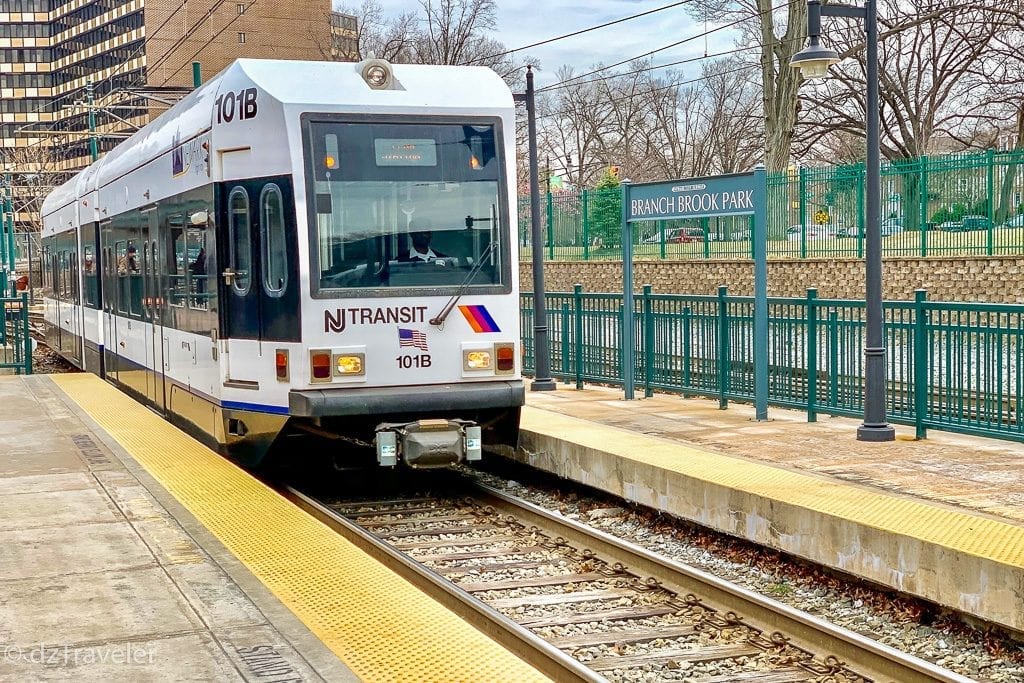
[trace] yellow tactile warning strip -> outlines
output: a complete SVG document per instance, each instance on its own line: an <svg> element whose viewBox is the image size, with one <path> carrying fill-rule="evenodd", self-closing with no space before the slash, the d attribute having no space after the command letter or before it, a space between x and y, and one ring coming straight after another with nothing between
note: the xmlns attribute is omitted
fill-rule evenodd
<svg viewBox="0 0 1024 683"><path fill-rule="evenodd" d="M53 375L53 380L203 524L285 604L362 680L377 682L392 681L472 682L495 681L542 681L548 679L314 519L287 502L281 496L94 375L84 374Z"/></svg>
<svg viewBox="0 0 1024 683"><path fill-rule="evenodd" d="M524 407L521 424L523 429L557 438L577 445L722 486L827 514L891 533L906 536L1011 566L1024 567L1024 528L1001 522L913 500L875 492L862 488L707 451L694 447L535 408Z"/></svg>

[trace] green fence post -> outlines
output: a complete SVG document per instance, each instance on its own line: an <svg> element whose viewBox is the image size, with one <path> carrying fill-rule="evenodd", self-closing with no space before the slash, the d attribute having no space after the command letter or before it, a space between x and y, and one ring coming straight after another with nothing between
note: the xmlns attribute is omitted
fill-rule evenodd
<svg viewBox="0 0 1024 683"><path fill-rule="evenodd" d="M32 374L32 343L29 320L29 312L28 295L26 291L21 294L22 331L24 342L24 366L25 374Z"/></svg>
<svg viewBox="0 0 1024 683"><path fill-rule="evenodd" d="M653 397L653 388L652 384L654 363L654 329L652 291L652 285L644 285L642 291L644 334L644 349L645 397Z"/></svg>
<svg viewBox="0 0 1024 683"><path fill-rule="evenodd" d="M575 284L574 289L575 327L575 363L576 387L579 391L583 389L583 323L582 300L582 284Z"/></svg>
<svg viewBox="0 0 1024 683"><path fill-rule="evenodd" d="M569 384L569 355L570 351L569 324L570 316L568 303L563 303L562 308L561 332L562 338L561 351L562 355L561 362L563 379L563 383Z"/></svg>
<svg viewBox="0 0 1024 683"><path fill-rule="evenodd" d="M806 250L806 172L805 167L800 167L798 180L800 223L801 228L800 239L800 258L805 259L807 255ZM786 236L788 239L788 232Z"/></svg>
<svg viewBox="0 0 1024 683"><path fill-rule="evenodd" d="M728 408L728 401L727 396L729 372L729 336L727 290L727 286L718 286L718 336L719 340L718 349L718 381L719 407L724 410Z"/></svg>
<svg viewBox="0 0 1024 683"><path fill-rule="evenodd" d="M927 256L928 211L928 185L927 156L922 156L920 160L921 163L919 189L920 235L920 256L923 258Z"/></svg>
<svg viewBox="0 0 1024 683"><path fill-rule="evenodd" d="M682 378L684 387L692 387L691 366L691 337L692 315L691 307L687 306L682 313L683 333L683 369Z"/></svg>
<svg viewBox="0 0 1024 683"><path fill-rule="evenodd" d="M990 148L986 150L987 173L986 176L987 216L989 220L989 224L987 230L987 255L993 255L994 243L994 150Z"/></svg>
<svg viewBox="0 0 1024 683"><path fill-rule="evenodd" d="M866 174L864 164L859 164L858 174L859 176L859 181L856 185L857 202L858 210L858 223L859 227L856 240L857 250L857 259L864 258L864 251L867 227L866 226L865 194Z"/></svg>
<svg viewBox="0 0 1024 683"><path fill-rule="evenodd" d="M547 236L549 252L549 260L554 260L554 255L555 243L553 235L553 204L552 193L548 192L546 196L546 208L547 230Z"/></svg>
<svg viewBox="0 0 1024 683"><path fill-rule="evenodd" d="M828 315L829 355L829 405L834 408L838 406L838 387L839 365L839 346L838 341L839 337L838 312L834 309L830 309Z"/></svg>
<svg viewBox="0 0 1024 683"><path fill-rule="evenodd" d="M817 422L817 416L817 351L817 319L816 310L817 288L808 288L806 293L807 319L807 400L808 404L807 411L807 422Z"/></svg>
<svg viewBox="0 0 1024 683"><path fill-rule="evenodd" d="M588 203L588 190L582 189L582 208L581 212L582 226L582 232L584 247L584 260L588 261L590 257L589 214Z"/></svg>
<svg viewBox="0 0 1024 683"><path fill-rule="evenodd" d="M928 412L929 345L927 337L928 315L925 289L916 289L915 294L915 322L913 347L914 407L915 435L917 439L927 439L927 430L925 424Z"/></svg>
<svg viewBox="0 0 1024 683"><path fill-rule="evenodd" d="M705 260L710 259L710 221L707 217L703 217L699 220L703 233L703 255Z"/></svg>

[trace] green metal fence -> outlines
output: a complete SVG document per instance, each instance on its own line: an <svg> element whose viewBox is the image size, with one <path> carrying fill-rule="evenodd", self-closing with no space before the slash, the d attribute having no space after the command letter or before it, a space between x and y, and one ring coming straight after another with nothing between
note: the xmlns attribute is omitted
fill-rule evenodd
<svg viewBox="0 0 1024 683"><path fill-rule="evenodd" d="M1024 253L1024 152L987 152L889 162L881 167L883 254L887 256L980 255ZM863 257L864 248L864 165L793 169L790 173L768 176L768 254L770 258ZM620 260L621 190L570 190L541 197L545 260ZM669 221L637 223L634 252L637 259L752 258L749 217L725 217L688 221ZM529 197L519 200L519 229L521 256L528 260L532 255L529 225Z"/></svg>
<svg viewBox="0 0 1024 683"><path fill-rule="evenodd" d="M6 279L0 283L0 371L13 369L16 374L32 374L32 340L30 335L28 295L24 293L8 296Z"/></svg>
<svg viewBox="0 0 1024 683"><path fill-rule="evenodd" d="M764 344L768 349L770 404L806 411L810 422L820 414L859 416L863 414L865 313L863 301L820 299L812 288L804 298L769 298L769 338L758 341L753 334L753 297L729 295L724 287L712 296L661 295L646 287L636 299L633 318L637 343L635 376L648 397L655 390L716 398L724 409L731 400L752 401L754 397L753 345ZM1024 427L1017 409L1024 391L1024 305L929 302L921 290L914 301L884 302L888 416L892 422L914 425L921 438L929 428L1024 441ZM580 387L585 381L617 385L622 384L622 294L586 293L578 285L572 293L548 293L547 298L552 375ZM532 294L521 295L525 372L530 373L534 359Z"/></svg>

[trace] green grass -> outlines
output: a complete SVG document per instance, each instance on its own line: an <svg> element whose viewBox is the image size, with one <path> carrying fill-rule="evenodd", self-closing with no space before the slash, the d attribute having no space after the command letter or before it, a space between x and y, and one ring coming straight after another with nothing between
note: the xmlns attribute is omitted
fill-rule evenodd
<svg viewBox="0 0 1024 683"><path fill-rule="evenodd" d="M882 238L883 257L921 256L923 236L926 256L983 256L989 253L989 231L948 232L928 231L923 235L918 231L908 231ZM800 241L776 240L768 241L768 255L769 259L830 258L863 258L864 240L856 238L807 239L802 252ZM664 245L665 260L722 259L751 259L751 245L749 241L712 241L706 245L702 242ZM993 230L991 234L991 254L1024 254L1024 228ZM584 249L580 247L555 247L553 260L549 248L544 249L544 260L575 261L584 260ZM634 246L634 260L660 260L662 256L661 244L643 244ZM589 248L588 261L621 260L621 249L617 247ZM532 257L530 248L520 248L520 260L527 261Z"/></svg>

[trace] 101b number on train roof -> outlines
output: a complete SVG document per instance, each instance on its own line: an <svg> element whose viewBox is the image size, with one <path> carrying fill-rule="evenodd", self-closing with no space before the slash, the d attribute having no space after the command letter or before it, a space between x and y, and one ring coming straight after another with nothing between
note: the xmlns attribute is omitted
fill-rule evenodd
<svg viewBox="0 0 1024 683"><path fill-rule="evenodd" d="M231 123L237 116L237 120L245 120L254 118L258 113L257 96L257 88L253 87L240 90L236 93L229 92L221 95L216 99L215 104L217 115L217 123Z"/></svg>

